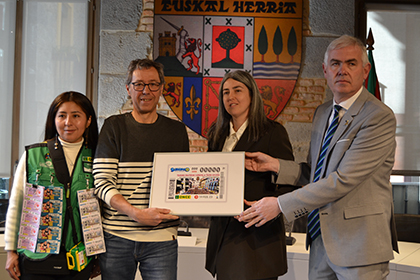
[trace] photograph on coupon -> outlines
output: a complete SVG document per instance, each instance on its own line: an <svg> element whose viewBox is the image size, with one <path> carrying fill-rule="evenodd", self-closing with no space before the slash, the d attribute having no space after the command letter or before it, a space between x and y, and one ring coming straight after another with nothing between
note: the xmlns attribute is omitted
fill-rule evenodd
<svg viewBox="0 0 420 280"><path fill-rule="evenodd" d="M175 199L175 200L190 201L212 201L216 200L221 201L225 201L225 174L228 170L227 165L200 165L188 167L176 165L168 167L168 178L167 201Z"/></svg>

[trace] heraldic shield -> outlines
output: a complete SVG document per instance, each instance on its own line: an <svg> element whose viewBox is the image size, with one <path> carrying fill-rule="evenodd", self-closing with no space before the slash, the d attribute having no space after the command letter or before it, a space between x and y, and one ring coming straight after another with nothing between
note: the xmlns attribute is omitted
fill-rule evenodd
<svg viewBox="0 0 420 280"><path fill-rule="evenodd" d="M153 56L155 60L163 64L166 83L163 92L164 97L174 113L181 120L192 130L205 137L209 128L217 117L219 86L224 75L230 71L243 70L252 74L257 83L264 101L264 109L267 117L273 120L277 118L287 103L295 87L301 66L302 50L302 0L278 1L225 1L155 0Z"/></svg>

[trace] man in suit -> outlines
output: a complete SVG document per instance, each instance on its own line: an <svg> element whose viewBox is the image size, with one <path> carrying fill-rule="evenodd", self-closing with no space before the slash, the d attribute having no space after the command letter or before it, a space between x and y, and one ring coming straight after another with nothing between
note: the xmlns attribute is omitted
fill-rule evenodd
<svg viewBox="0 0 420 280"><path fill-rule="evenodd" d="M314 114L310 148L307 163L299 163L274 158L262 153L246 153L246 168L255 171L271 171L277 174L276 183L303 186L295 191L276 197L266 197L255 202L246 202L251 206L238 217L239 221L246 222L246 227L261 226L282 212L289 222L307 213L310 225L307 236L307 249L310 244L309 279L385 279L389 272L389 260L393 259L393 250L398 251L393 213L392 187L389 180L394 161L396 143L395 138L396 122L393 112L364 88L363 83L367 77L371 67L367 57L365 46L361 41L353 37L345 35L331 42L325 54L323 66L324 75L333 94L333 99L319 106ZM336 118L334 111L335 105L339 105Z"/></svg>

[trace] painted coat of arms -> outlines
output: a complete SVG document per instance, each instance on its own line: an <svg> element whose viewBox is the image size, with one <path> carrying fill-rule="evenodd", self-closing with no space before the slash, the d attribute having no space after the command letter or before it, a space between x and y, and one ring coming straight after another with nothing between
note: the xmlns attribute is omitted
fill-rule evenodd
<svg viewBox="0 0 420 280"><path fill-rule="evenodd" d="M264 101L264 108L268 118L275 120L287 103L294 89L301 65L302 39L302 0L278 1L230 1L155 0L153 58L164 65L166 83L163 94L172 111L192 130L205 137L210 126L217 117L218 107L218 93L220 82L226 73L240 69L252 74L257 83Z"/></svg>

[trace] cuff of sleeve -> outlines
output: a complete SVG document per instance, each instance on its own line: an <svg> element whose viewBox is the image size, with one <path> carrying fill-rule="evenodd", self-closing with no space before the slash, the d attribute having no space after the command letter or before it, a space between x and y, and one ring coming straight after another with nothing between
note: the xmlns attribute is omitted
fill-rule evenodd
<svg viewBox="0 0 420 280"><path fill-rule="evenodd" d="M4 250L7 251L16 251L17 249L17 247L16 242L5 242L5 245Z"/></svg>
<svg viewBox="0 0 420 280"><path fill-rule="evenodd" d="M113 196L118 195L116 194L120 194L120 192L119 191L115 189L112 189L108 191L107 195L106 195L104 200L106 204L110 206L111 208L111 204L110 202Z"/></svg>
<svg viewBox="0 0 420 280"><path fill-rule="evenodd" d="M280 171L280 165L281 167L280 162L280 160L278 160L279 162L279 170L278 168L277 172L272 171L274 172L272 172L271 180L273 184L278 184L276 183L277 181L278 175Z"/></svg>
<svg viewBox="0 0 420 280"><path fill-rule="evenodd" d="M283 210L280 203L279 199L277 199L278 205L281 212L282 214L283 212Z"/></svg>

